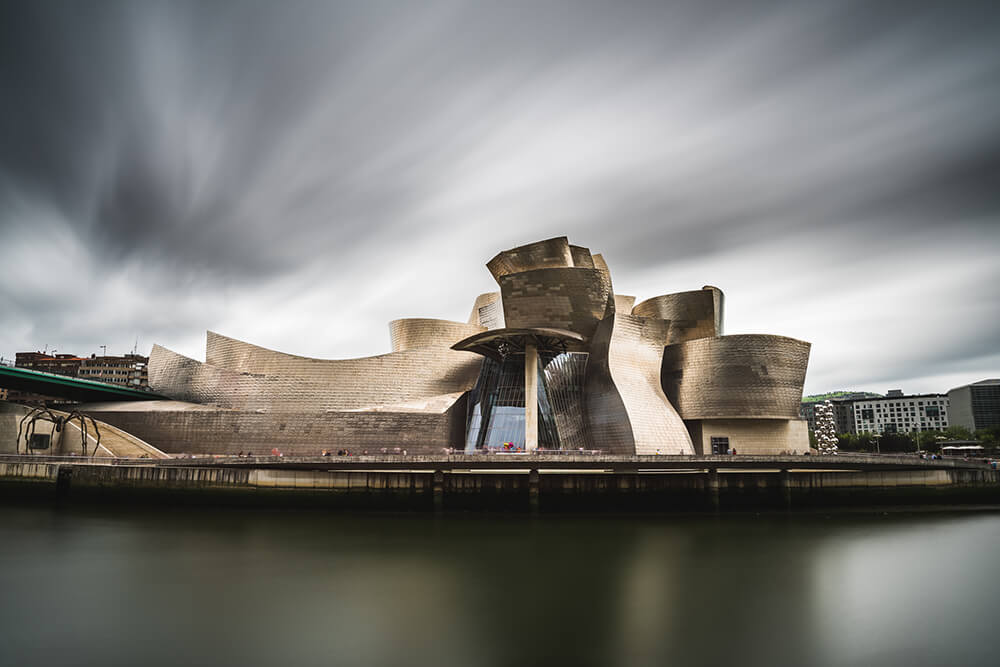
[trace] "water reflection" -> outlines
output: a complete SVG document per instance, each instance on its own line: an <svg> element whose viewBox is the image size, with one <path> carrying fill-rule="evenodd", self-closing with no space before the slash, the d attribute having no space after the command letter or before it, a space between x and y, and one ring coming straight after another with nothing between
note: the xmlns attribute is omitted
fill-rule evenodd
<svg viewBox="0 0 1000 667"><path fill-rule="evenodd" d="M841 540L817 555L811 572L817 622L826 631L819 635L823 653L844 664L909 664L913 665L986 664L996 660L990 637L998 605L994 561L1000 542L1000 534L995 516L933 523L933 534L904 525L872 526L853 530L852 539ZM838 640L849 636L848 643Z"/></svg>
<svg viewBox="0 0 1000 667"><path fill-rule="evenodd" d="M84 511L0 508L0 664L439 665L490 666L534 664L610 665L717 664L757 665L990 664L988 623L1000 613L1000 588L991 576L991 556L1000 546L1000 514L897 516L665 518L502 517L477 515L447 517L248 512Z"/></svg>

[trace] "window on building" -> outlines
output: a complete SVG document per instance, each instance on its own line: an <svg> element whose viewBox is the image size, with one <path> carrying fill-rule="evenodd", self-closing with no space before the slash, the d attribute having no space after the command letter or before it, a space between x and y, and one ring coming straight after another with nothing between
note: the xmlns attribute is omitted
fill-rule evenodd
<svg viewBox="0 0 1000 667"><path fill-rule="evenodd" d="M713 456L714 455L718 455L727 454L729 450L729 438L721 436L711 436L710 441Z"/></svg>

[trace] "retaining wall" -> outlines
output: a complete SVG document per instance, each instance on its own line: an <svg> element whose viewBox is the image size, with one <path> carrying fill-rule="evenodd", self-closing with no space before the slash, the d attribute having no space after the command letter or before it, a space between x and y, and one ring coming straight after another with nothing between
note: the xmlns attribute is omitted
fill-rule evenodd
<svg viewBox="0 0 1000 667"><path fill-rule="evenodd" d="M63 499L100 499L165 500L169 502L293 504L350 508L372 508L421 511L435 509L525 511L686 511L886 505L1000 503L1000 472L983 470L935 470L859 472L760 472L686 473L529 472L336 471L211 467L178 467L24 462L0 462L0 489L15 496L22 491L41 491Z"/></svg>

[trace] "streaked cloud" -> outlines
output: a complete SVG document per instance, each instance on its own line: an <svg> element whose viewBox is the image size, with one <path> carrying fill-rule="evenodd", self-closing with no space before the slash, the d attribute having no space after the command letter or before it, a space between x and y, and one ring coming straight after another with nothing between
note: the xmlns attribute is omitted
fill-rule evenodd
<svg viewBox="0 0 1000 667"><path fill-rule="evenodd" d="M727 330L782 333L814 342L807 392L841 388L929 390L1000 374L1000 186L1000 10L992 3L752 3L381 3L6 2L0 5L0 238L7 270L0 286L0 355L47 346L79 353L149 347L154 341L199 357L206 327L295 353L334 357L379 353L388 349L387 320L406 315L466 319L475 294L495 288L482 264L499 249L559 234L606 254L619 291L640 297L716 284L727 292Z"/></svg>

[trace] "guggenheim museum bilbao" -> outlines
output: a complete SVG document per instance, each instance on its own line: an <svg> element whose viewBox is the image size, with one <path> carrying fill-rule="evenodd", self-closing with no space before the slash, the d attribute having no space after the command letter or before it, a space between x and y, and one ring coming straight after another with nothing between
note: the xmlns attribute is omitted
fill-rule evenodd
<svg viewBox="0 0 1000 667"><path fill-rule="evenodd" d="M617 455L804 452L808 447L807 426L798 416L810 344L774 334L723 335L723 293L715 287L658 296L636 303L635 297L616 294L603 257L560 237L501 252L486 264L500 289L476 297L468 322L404 318L389 323L392 352L372 357L331 360L294 356L208 331L205 363L154 345L149 362L149 387L172 400L89 404L81 409L170 453L268 453L276 447L285 455L316 456L324 450L350 449L353 454L400 448L411 454L439 454L443 451L594 449Z"/></svg>

